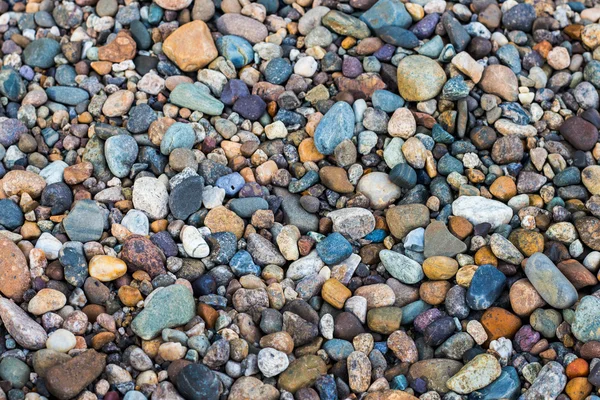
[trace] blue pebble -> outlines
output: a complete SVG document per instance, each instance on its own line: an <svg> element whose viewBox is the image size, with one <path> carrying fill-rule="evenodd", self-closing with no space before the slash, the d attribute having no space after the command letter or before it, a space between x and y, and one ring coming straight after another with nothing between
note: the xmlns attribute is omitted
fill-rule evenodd
<svg viewBox="0 0 600 400"><path fill-rule="evenodd" d="M216 182L216 186L225 190L226 194L229 196L233 196L239 192L245 184L245 179L237 172L235 172L218 178Z"/></svg>
<svg viewBox="0 0 600 400"><path fill-rule="evenodd" d="M386 234L385 230L381 229L376 229L363 238L369 240L374 243L378 243L382 242L385 238Z"/></svg>
<svg viewBox="0 0 600 400"><path fill-rule="evenodd" d="M501 295L506 283L506 278L504 274L492 265L487 264L479 267L474 274L470 285L466 295L466 302L471 309L478 310L484 310L490 307L498 298Z"/></svg>
<svg viewBox="0 0 600 400"><path fill-rule="evenodd" d="M282 58L275 58L270 61L265 68L265 78L268 82L279 85L284 83L289 78L293 71L291 64L286 60Z"/></svg>
<svg viewBox="0 0 600 400"><path fill-rule="evenodd" d="M260 275L261 271L260 267L254 264L252 257L248 251L244 250L240 250L232 257L229 263L230 266L235 275L239 277L246 275L252 274L258 276Z"/></svg>
<svg viewBox="0 0 600 400"><path fill-rule="evenodd" d="M354 127L355 117L351 106L345 102L341 101L334 104L324 116L319 123L315 131L314 138L315 145L317 149L321 154L328 155L333 154L335 147L346 139L351 139L354 134Z"/></svg>
<svg viewBox="0 0 600 400"><path fill-rule="evenodd" d="M393 93L386 90L378 90L373 93L372 98L373 107L380 109L383 111L390 113L394 112L397 109L403 107L405 103L404 99L398 95Z"/></svg>
<svg viewBox="0 0 600 400"><path fill-rule="evenodd" d="M348 357L354 350L352 343L348 341L341 339L333 339L327 341L323 346L323 348L330 358L336 361L340 361L348 358Z"/></svg>
<svg viewBox="0 0 600 400"><path fill-rule="evenodd" d="M326 264L337 264L349 257L352 253L352 246L339 232L334 232L317 244L316 249L319 256Z"/></svg>
<svg viewBox="0 0 600 400"><path fill-rule="evenodd" d="M385 342L375 342L374 345L374 349L379 351L383 354L387 353L388 349L387 342L383 341Z"/></svg>
<svg viewBox="0 0 600 400"><path fill-rule="evenodd" d="M391 383L390 384L390 389L395 390L404 390L408 387L408 383L407 378L403 375L398 375L393 378Z"/></svg>
<svg viewBox="0 0 600 400"><path fill-rule="evenodd" d="M507 399L516 399L520 393L521 385L517 370L512 366L507 366L502 368L501 375L493 382L489 385L479 390L477 390L471 393L468 398L470 400L484 400Z"/></svg>
<svg viewBox="0 0 600 400"><path fill-rule="evenodd" d="M382 27L389 26L397 26L403 28L408 28L412 23L412 19L401 0L380 0L367 11L363 13L360 19L366 23L371 29L376 30Z"/></svg>
<svg viewBox="0 0 600 400"><path fill-rule="evenodd" d="M169 155L175 148L184 148L191 149L196 141L196 135L190 124L178 123L173 123L167 130L161 142L160 147L161 153L164 155Z"/></svg>
<svg viewBox="0 0 600 400"><path fill-rule="evenodd" d="M319 398L322 400L338 400L337 390L337 386L334 379L333 375L323 375L316 379L315 386L319 394Z"/></svg>
<svg viewBox="0 0 600 400"><path fill-rule="evenodd" d="M253 62L254 58L254 52L251 44L245 39L241 37L233 35L227 35L218 38L216 41L217 48L220 54L228 60L231 61L236 68L240 68Z"/></svg>
<svg viewBox="0 0 600 400"><path fill-rule="evenodd" d="M432 306L426 303L422 300L418 300L408 304L402 308L402 315L401 324L404 325L413 323L416 317L425 311L431 308Z"/></svg>
<svg viewBox="0 0 600 400"><path fill-rule="evenodd" d="M307 189L316 184L320 180L318 172L311 170L304 175L301 179L290 182L288 188L289 192L294 193L298 193L303 191Z"/></svg>

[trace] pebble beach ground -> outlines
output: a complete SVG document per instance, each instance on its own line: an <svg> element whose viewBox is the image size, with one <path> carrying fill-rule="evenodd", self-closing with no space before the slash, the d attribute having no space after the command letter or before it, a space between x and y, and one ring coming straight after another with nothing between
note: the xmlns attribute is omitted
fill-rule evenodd
<svg viewBox="0 0 600 400"><path fill-rule="evenodd" d="M75 0L0 1L0 400L279 400L600 400L600 147L598 131L600 127L600 6L591 1L537 0L407 0Z"/></svg>

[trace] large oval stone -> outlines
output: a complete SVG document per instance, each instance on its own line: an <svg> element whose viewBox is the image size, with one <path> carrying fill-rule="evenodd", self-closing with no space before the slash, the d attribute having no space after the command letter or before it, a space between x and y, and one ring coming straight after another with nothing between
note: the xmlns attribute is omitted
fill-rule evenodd
<svg viewBox="0 0 600 400"><path fill-rule="evenodd" d="M551 306L558 309L565 309L571 307L578 299L578 295L577 291L570 281L566 278L548 257L542 253L534 253L527 261L525 268L525 274L531 283L545 301Z"/></svg>
<svg viewBox="0 0 600 400"><path fill-rule="evenodd" d="M440 65L435 61L428 57L417 55L413 55L404 58L398 65L397 73L398 89L401 96L408 101L425 101L433 98L439 94L443 87L446 81L446 74Z"/></svg>
<svg viewBox="0 0 600 400"><path fill-rule="evenodd" d="M346 139L351 139L354 133L354 113L351 106L347 102L340 101L333 105L320 121L315 131L314 142L317 149L321 154L329 155L333 153L336 146Z"/></svg>

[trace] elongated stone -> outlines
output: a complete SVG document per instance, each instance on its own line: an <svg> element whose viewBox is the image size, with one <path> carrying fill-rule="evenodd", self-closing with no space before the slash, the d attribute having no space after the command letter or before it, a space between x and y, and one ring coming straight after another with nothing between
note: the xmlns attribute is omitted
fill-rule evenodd
<svg viewBox="0 0 600 400"><path fill-rule="evenodd" d="M542 253L534 253L527 261L525 268L525 274L531 283L545 301L551 306L558 309L565 309L571 307L578 299L578 295L577 291L570 281L566 278L548 257Z"/></svg>

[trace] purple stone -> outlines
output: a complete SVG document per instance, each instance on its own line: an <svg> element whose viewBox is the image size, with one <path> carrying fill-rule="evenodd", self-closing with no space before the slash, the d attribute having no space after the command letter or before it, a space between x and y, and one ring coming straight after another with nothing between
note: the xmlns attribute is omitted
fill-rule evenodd
<svg viewBox="0 0 600 400"><path fill-rule="evenodd" d="M437 13L433 13L428 15L421 20L410 29L415 35L419 39L425 39L431 37L435 31L436 26L440 19L439 15Z"/></svg>
<svg viewBox="0 0 600 400"><path fill-rule="evenodd" d="M430 324L436 320L445 316L445 313L441 312L438 308L432 308L420 314L415 318L414 323L415 330L420 333L423 333Z"/></svg>
<svg viewBox="0 0 600 400"><path fill-rule="evenodd" d="M176 244L173 239L167 231L161 231L151 236L150 240L158 247L162 250L166 257L172 257L178 255L178 249Z"/></svg>
<svg viewBox="0 0 600 400"><path fill-rule="evenodd" d="M240 98L245 97L250 95L249 89L246 84L242 80L234 79L227 82L223 89L220 100L227 105L232 105Z"/></svg>
<svg viewBox="0 0 600 400"><path fill-rule="evenodd" d="M359 59L351 56L344 56L342 67L342 72L344 76L351 78L355 78L359 76L363 71L362 65Z"/></svg>
<svg viewBox="0 0 600 400"><path fill-rule="evenodd" d="M27 128L20 120L10 118L0 122L0 146L8 147L18 142L22 134L29 133Z"/></svg>
<svg viewBox="0 0 600 400"><path fill-rule="evenodd" d="M242 188L238 194L240 198L258 197L262 197L266 194L264 189L262 186L255 182L247 182Z"/></svg>
<svg viewBox="0 0 600 400"><path fill-rule="evenodd" d="M22 77L27 80L31 80L33 79L35 74L33 70L30 66L26 65L23 65L19 70L19 72Z"/></svg>
<svg viewBox="0 0 600 400"><path fill-rule="evenodd" d="M514 340L518 348L526 352L530 351L533 347L540 339L540 333L536 331L529 325L523 325L518 331L515 335Z"/></svg>
<svg viewBox="0 0 600 400"><path fill-rule="evenodd" d="M266 109L266 104L259 96L255 95L252 95L240 98L234 103L233 110L239 114L244 118L251 120L258 120L264 113Z"/></svg>
<svg viewBox="0 0 600 400"><path fill-rule="evenodd" d="M396 49L396 47L390 44L384 44L381 48L374 53L374 55L378 60L383 61L390 61L394 54Z"/></svg>

